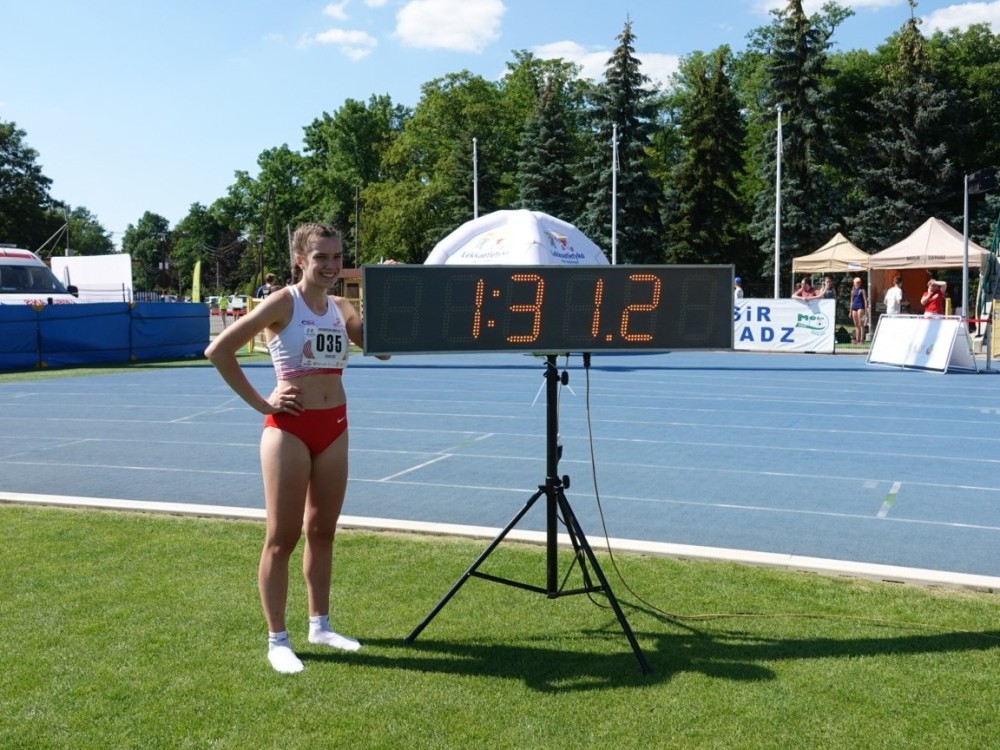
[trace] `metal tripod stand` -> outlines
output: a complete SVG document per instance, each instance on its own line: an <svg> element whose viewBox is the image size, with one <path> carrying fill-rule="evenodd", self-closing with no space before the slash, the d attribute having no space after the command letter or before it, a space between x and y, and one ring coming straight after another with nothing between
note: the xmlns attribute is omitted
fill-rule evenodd
<svg viewBox="0 0 1000 750"><path fill-rule="evenodd" d="M487 547L424 619L406 638L406 642L413 642L431 621L471 576L544 594L551 599L575 594L604 593L628 640L644 674L650 674L652 670L607 580L563 491L569 485L569 478L561 479L558 475L558 463L560 456L558 433L558 386L567 382L566 372L561 377L557 370L556 355L546 355L546 382L547 429L546 434L546 480L507 525ZM546 499L546 586L541 587L480 572L478 568L542 496ZM558 522L561 514L575 553L573 565L579 563L584 583L582 587L568 590L564 588L565 580L560 585L558 559ZM597 579L596 585L590 576L591 571Z"/></svg>

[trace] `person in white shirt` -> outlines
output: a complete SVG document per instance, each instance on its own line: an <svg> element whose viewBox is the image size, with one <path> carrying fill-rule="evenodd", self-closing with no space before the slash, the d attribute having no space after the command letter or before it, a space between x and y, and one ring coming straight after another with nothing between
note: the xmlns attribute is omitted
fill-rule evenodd
<svg viewBox="0 0 1000 750"><path fill-rule="evenodd" d="M886 292L884 299L886 307L886 314L893 315L900 315L903 296L902 295L902 276L896 275L893 280L893 285Z"/></svg>
<svg viewBox="0 0 1000 750"><path fill-rule="evenodd" d="M741 277L735 277L734 282L734 300L739 300L744 298L744 291L742 285L742 281Z"/></svg>

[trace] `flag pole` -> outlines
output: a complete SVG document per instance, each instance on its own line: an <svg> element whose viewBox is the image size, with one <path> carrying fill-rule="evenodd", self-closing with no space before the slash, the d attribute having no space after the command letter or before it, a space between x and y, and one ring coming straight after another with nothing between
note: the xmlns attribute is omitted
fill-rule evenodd
<svg viewBox="0 0 1000 750"><path fill-rule="evenodd" d="M962 279L962 315L966 320L973 317L969 310L969 220L969 175L965 173L964 178L963 217L963 256Z"/></svg>
<svg viewBox="0 0 1000 750"><path fill-rule="evenodd" d="M780 103L777 107L776 171L775 204L775 238L774 261L774 299L778 299L780 295L780 254L781 228L780 224L781 216L781 165L783 148L782 125L781 115L782 111Z"/></svg>
<svg viewBox="0 0 1000 750"><path fill-rule="evenodd" d="M473 152L473 218L478 219L478 165L477 142L477 138L472 138Z"/></svg>
<svg viewBox="0 0 1000 750"><path fill-rule="evenodd" d="M612 198L611 221L611 265L617 265L617 183L618 151L617 124L613 124L612 143Z"/></svg>

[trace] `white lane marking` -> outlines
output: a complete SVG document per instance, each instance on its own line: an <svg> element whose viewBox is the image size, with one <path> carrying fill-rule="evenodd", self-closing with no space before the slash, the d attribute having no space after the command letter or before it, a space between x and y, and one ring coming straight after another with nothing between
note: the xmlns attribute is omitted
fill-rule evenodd
<svg viewBox="0 0 1000 750"><path fill-rule="evenodd" d="M881 519L886 518L891 508L895 502L898 493L902 483L897 481L892 485L886 498L879 510L876 516Z"/></svg>
<svg viewBox="0 0 1000 750"><path fill-rule="evenodd" d="M443 454L441 455L393 474L381 478L375 481L387 482L443 460L452 457L452 454Z"/></svg>

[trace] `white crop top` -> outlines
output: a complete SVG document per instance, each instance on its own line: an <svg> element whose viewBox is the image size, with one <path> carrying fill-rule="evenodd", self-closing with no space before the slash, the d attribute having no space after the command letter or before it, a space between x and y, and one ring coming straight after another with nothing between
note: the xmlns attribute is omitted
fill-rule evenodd
<svg viewBox="0 0 1000 750"><path fill-rule="evenodd" d="M340 374L348 362L349 344L345 322L336 303L330 298L326 313L321 317L308 308L297 286L293 285L289 288L293 301L293 314L285 328L267 343L277 378L282 381L313 374Z"/></svg>

